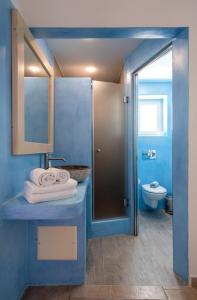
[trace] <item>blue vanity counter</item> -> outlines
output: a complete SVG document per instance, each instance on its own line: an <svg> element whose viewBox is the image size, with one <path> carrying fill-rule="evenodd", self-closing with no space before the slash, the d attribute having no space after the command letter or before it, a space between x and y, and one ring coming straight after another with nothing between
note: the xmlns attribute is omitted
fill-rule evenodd
<svg viewBox="0 0 197 300"><path fill-rule="evenodd" d="M16 197L4 202L0 209L0 218L6 220L17 220L26 222L29 235L27 244L28 250L28 268L29 272L27 285L79 285L85 283L86 265L86 198L88 198L89 182L89 178L87 180L77 186L77 196L63 200L43 202L44 203L31 204L26 201L22 195ZM38 257L38 250L40 243L38 234L39 230L44 227L48 230L59 227L64 229L75 228L76 230L76 237L77 257L74 259L58 259L60 258L43 259ZM55 242L52 237L48 233L48 247L51 248ZM68 241L68 245L67 248L69 248L73 241ZM62 236L61 241L67 238Z"/></svg>
<svg viewBox="0 0 197 300"><path fill-rule="evenodd" d="M79 184L77 188L77 196L63 200L48 201L40 203L32 204L28 203L22 195L20 195L5 202L4 202L0 208L0 219L19 220L56 220L76 218L78 216L83 212L84 206L84 201L86 197L87 190L89 182L89 178L87 180Z"/></svg>

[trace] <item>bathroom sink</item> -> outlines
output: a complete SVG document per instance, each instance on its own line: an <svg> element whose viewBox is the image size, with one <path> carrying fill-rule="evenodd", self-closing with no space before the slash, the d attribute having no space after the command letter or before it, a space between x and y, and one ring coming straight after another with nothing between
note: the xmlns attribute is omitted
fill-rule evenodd
<svg viewBox="0 0 197 300"><path fill-rule="evenodd" d="M67 170L70 174L71 178L77 180L75 181L81 182L85 180L90 174L91 169L90 168L89 166L83 165L62 165L60 166L55 166L55 168L62 169L63 169Z"/></svg>

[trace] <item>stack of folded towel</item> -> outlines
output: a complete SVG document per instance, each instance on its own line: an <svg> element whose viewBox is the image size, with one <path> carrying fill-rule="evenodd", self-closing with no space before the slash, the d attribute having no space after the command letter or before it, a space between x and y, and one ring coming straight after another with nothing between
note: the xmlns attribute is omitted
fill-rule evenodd
<svg viewBox="0 0 197 300"><path fill-rule="evenodd" d="M77 192L77 181L71 179L68 171L54 168L50 168L46 170L41 168L36 168L31 171L30 176L30 181L25 181L24 186L24 196L28 202L33 203L44 202L44 201L64 199L75 196Z"/></svg>

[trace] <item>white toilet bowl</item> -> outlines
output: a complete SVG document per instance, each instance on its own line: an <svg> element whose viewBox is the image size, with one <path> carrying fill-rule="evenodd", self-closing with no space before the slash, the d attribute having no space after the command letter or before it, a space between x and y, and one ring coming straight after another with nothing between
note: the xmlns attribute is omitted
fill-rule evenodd
<svg viewBox="0 0 197 300"><path fill-rule="evenodd" d="M163 187L159 185L158 187L154 188L150 187L150 184L144 184L146 185L142 185L142 196L145 203L146 204L152 208L157 208L158 204L159 201L164 199L165 195L166 197L167 192L166 188Z"/></svg>

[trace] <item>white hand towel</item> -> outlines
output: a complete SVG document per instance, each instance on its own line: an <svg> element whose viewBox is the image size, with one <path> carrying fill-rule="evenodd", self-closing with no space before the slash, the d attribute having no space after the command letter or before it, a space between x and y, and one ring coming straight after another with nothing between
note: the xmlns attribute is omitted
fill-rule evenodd
<svg viewBox="0 0 197 300"><path fill-rule="evenodd" d="M70 173L66 170L64 169L52 168L47 169L51 172L51 171L54 172L55 176L56 174L56 181L60 183L64 183L68 181L70 178Z"/></svg>
<svg viewBox="0 0 197 300"><path fill-rule="evenodd" d="M56 176L55 172L49 171L51 170L47 170L40 168L35 168L37 169L33 169L30 173L30 178L36 185L41 186L49 186L55 183L56 181Z"/></svg>
<svg viewBox="0 0 197 300"><path fill-rule="evenodd" d="M24 193L33 194L37 194L52 193L56 192L65 191L67 190L76 188L78 183L77 182L77 181L73 179L69 179L66 183L58 184L54 184L46 187L44 186L38 186L33 183L34 182L29 181L25 181L24 184Z"/></svg>
<svg viewBox="0 0 197 300"><path fill-rule="evenodd" d="M66 191L56 192L52 193L38 194L24 193L24 196L29 203L36 203L50 201L66 199L73 197L77 194L77 190L75 187L74 189L70 189Z"/></svg>

